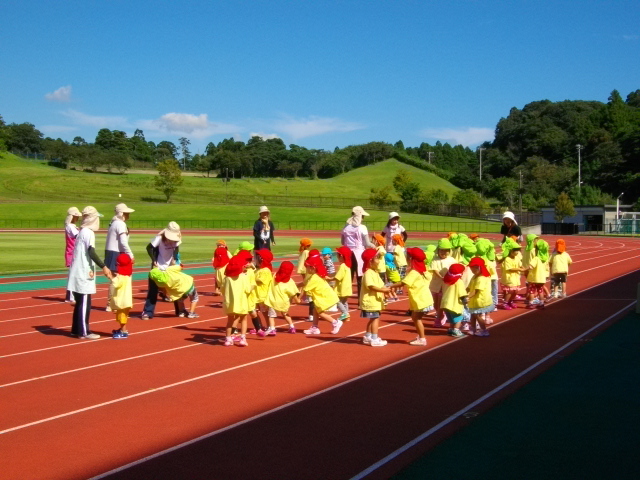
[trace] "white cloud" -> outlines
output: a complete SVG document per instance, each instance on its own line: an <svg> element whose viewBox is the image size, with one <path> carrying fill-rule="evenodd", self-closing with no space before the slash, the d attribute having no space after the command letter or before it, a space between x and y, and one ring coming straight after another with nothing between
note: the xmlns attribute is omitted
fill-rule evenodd
<svg viewBox="0 0 640 480"><path fill-rule="evenodd" d="M279 138L281 137L279 135L274 133L270 134L260 133L255 133L255 132L249 134L249 138L253 137L255 136L260 137L264 140Z"/></svg>
<svg viewBox="0 0 640 480"><path fill-rule="evenodd" d="M178 135L187 135L194 138L205 138L215 134L235 134L242 129L236 125L230 124L214 123L208 120L208 114L203 114L197 115L185 113L172 113L163 114L160 118L152 120L141 120L137 123L137 127L143 129L145 133L149 132L152 134L164 134L168 133Z"/></svg>
<svg viewBox="0 0 640 480"><path fill-rule="evenodd" d="M54 134L62 133L66 133L78 130L78 128L73 126L51 125L46 125L38 127L41 132L48 136Z"/></svg>
<svg viewBox="0 0 640 480"><path fill-rule="evenodd" d="M338 133L347 132L364 129L364 125L353 122L348 122L335 118L312 116L305 119L296 119L291 117L287 117L274 125L274 128L283 132L295 139L300 139L308 137L330 133Z"/></svg>
<svg viewBox="0 0 640 480"><path fill-rule="evenodd" d="M45 94L45 98L49 101L64 103L71 101L71 93L72 89L71 85L66 85L68 86L63 86L59 88L53 92Z"/></svg>
<svg viewBox="0 0 640 480"><path fill-rule="evenodd" d="M421 131L420 135L426 138L434 139L451 143L467 146L480 144L485 141L493 141L495 134L495 130L490 128L468 127L466 128L460 128L456 129L452 128L428 128Z"/></svg>
<svg viewBox="0 0 640 480"><path fill-rule="evenodd" d="M126 117L116 116L96 116L88 115L72 109L69 109L60 113L69 118L74 123L79 125L114 129L118 128L122 129L131 127Z"/></svg>

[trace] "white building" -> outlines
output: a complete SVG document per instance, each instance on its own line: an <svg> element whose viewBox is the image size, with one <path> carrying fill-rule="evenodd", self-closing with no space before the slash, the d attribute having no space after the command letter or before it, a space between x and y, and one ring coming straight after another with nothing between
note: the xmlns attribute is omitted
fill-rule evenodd
<svg viewBox="0 0 640 480"><path fill-rule="evenodd" d="M593 232L618 233L621 229L621 225L631 222L636 223L634 220L621 220L625 217L630 217L632 205L576 205L574 208L576 212L576 216L564 217L562 224L576 224L578 227L578 232ZM544 231L544 224L561 223L556 221L555 216L555 207L542 207L542 222ZM625 232L626 233L636 233L635 231Z"/></svg>

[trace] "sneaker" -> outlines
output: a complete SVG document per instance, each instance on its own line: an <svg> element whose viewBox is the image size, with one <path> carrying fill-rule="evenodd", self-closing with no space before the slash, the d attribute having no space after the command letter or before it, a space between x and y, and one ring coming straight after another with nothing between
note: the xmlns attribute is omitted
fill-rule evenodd
<svg viewBox="0 0 640 480"><path fill-rule="evenodd" d="M309 322L313 322L314 318L313 315L309 315L308 319L306 320Z"/></svg>
<svg viewBox="0 0 640 480"><path fill-rule="evenodd" d="M273 327L268 327L265 333L268 336L276 336L276 329Z"/></svg>
<svg viewBox="0 0 640 480"><path fill-rule="evenodd" d="M535 305L536 305L540 303L540 299L539 298L535 298L529 303Z"/></svg>
<svg viewBox="0 0 640 480"><path fill-rule="evenodd" d="M494 323L493 319L491 317L487 316L486 318L485 316L485 324L490 325Z"/></svg>
<svg viewBox="0 0 640 480"><path fill-rule="evenodd" d="M241 337L241 335L237 333L235 334L233 334L231 338L232 338L233 342L238 343L240 341Z"/></svg>
<svg viewBox="0 0 640 480"><path fill-rule="evenodd" d="M343 321L339 320L334 320L333 325L333 330L332 328L331 334L337 334L342 326L343 325Z"/></svg>
<svg viewBox="0 0 640 480"><path fill-rule="evenodd" d="M418 337L417 338L410 342L409 343L410 345L417 346L426 346L427 344L426 338L422 338Z"/></svg>
<svg viewBox="0 0 640 480"><path fill-rule="evenodd" d="M536 307L538 309L544 309L545 307L545 306L544 302L540 302Z"/></svg>
<svg viewBox="0 0 640 480"><path fill-rule="evenodd" d="M434 322L434 328L440 328L445 326L445 322L442 320L436 319Z"/></svg>
<svg viewBox="0 0 640 480"><path fill-rule="evenodd" d="M371 343L371 337L366 337L366 336L362 338L362 343L366 345L370 345Z"/></svg>
<svg viewBox="0 0 640 480"><path fill-rule="evenodd" d="M297 333L296 332L296 328L292 326L288 329L288 333L293 334Z"/></svg>
<svg viewBox="0 0 640 480"><path fill-rule="evenodd" d="M248 344L245 336L243 335L241 335L239 340L238 342L238 346L244 347L248 346Z"/></svg>
<svg viewBox="0 0 640 480"><path fill-rule="evenodd" d="M128 332L124 332L119 330L115 330L111 337L115 339L128 338Z"/></svg>
<svg viewBox="0 0 640 480"><path fill-rule="evenodd" d="M233 346L234 342L234 338L231 336L227 336L229 337L225 337L224 344L224 346Z"/></svg>
<svg viewBox="0 0 640 480"><path fill-rule="evenodd" d="M187 315L183 312L180 312L178 315L178 317L183 318Z"/></svg>
<svg viewBox="0 0 640 480"><path fill-rule="evenodd" d="M321 334L321 333L320 329L316 326L312 326L310 329L304 330L304 333L307 335L316 335Z"/></svg>
<svg viewBox="0 0 640 480"><path fill-rule="evenodd" d="M516 304L512 301L513 302L509 302L509 307L510 305L511 309L516 309L518 308Z"/></svg>
<svg viewBox="0 0 640 480"><path fill-rule="evenodd" d="M505 303L501 305L501 308L505 310L511 310L512 308L509 303Z"/></svg>
<svg viewBox="0 0 640 480"><path fill-rule="evenodd" d="M379 337L375 339L371 339L369 345L373 347L379 347L387 345L387 341L382 339Z"/></svg>
<svg viewBox="0 0 640 480"><path fill-rule="evenodd" d="M475 332L475 336L483 337L487 337L490 336L489 331L487 330L479 330Z"/></svg>
<svg viewBox="0 0 640 480"><path fill-rule="evenodd" d="M467 336L459 329L451 329L451 333L449 333L450 336L458 338L458 337L462 337Z"/></svg>
<svg viewBox="0 0 640 480"><path fill-rule="evenodd" d="M348 321L347 319L351 318L350 317L348 313L342 313L338 319L338 320L344 322L344 321Z"/></svg>
<svg viewBox="0 0 640 480"><path fill-rule="evenodd" d="M257 331L257 335L260 337L264 337L266 335L266 331L264 329L260 329Z"/></svg>
<svg viewBox="0 0 640 480"><path fill-rule="evenodd" d="M80 337L78 338L89 339L99 339L100 337L100 335L94 333L90 333L88 334Z"/></svg>
<svg viewBox="0 0 640 480"><path fill-rule="evenodd" d="M461 330L464 332L469 332L470 328L470 326L469 322L463 322ZM457 329L453 329L451 330L455 330Z"/></svg>
<svg viewBox="0 0 640 480"><path fill-rule="evenodd" d="M253 329L250 329L248 333L253 335L254 334L258 333L257 332L256 329L252 328Z"/></svg>
<svg viewBox="0 0 640 480"><path fill-rule="evenodd" d="M199 315L194 312L190 312L187 314L187 318L199 318Z"/></svg>
<svg viewBox="0 0 640 480"><path fill-rule="evenodd" d="M105 308L105 312L112 312L112 310L110 306L108 304Z"/></svg>
<svg viewBox="0 0 640 480"><path fill-rule="evenodd" d="M141 316L141 320L150 320L151 318L150 316L146 314L142 314Z"/></svg>

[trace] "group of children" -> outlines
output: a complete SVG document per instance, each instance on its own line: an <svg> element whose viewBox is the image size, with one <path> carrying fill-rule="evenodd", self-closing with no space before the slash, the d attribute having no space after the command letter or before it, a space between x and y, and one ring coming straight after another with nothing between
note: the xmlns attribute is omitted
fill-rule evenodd
<svg viewBox="0 0 640 480"><path fill-rule="evenodd" d="M397 295L406 289L412 318L417 335L410 345L426 346L424 315L434 311L434 328L449 325L448 334L456 338L469 334L483 337L489 336L490 314L498 308L509 310L515 308L522 276L526 277L525 308L543 308L550 299L566 296L566 283L571 258L562 239L557 240L553 253L545 239L529 234L524 249L515 237L506 238L499 255L491 240L474 235L452 233L424 250L416 247L406 249L402 236L394 235L391 253L384 246L384 239L377 234L372 238L375 248L366 248L362 254L363 272L359 301L360 317L368 319L362 343L372 346L384 346L387 342L378 336L379 318L387 302L397 300ZM247 333L262 337L276 335L275 320L280 314L287 323L287 333L297 333L289 311L292 304L308 303L310 327L303 332L308 335L320 335L320 320L330 323L332 334L338 334L344 322L350 320L348 300L352 295L352 253L348 247L312 249L312 240L305 238L301 240L297 268L289 261L283 261L274 273L272 252L267 249L253 251L250 242L242 242L232 255L224 240L218 240L212 261L215 272L214 294L222 295L222 305L227 316L224 346L247 346ZM198 296L193 277L182 272L182 265L151 269L150 277L169 300L180 302L180 315L195 319ZM113 332L113 338L127 338L127 315L132 306L131 260L127 253L117 257L117 269L111 283L111 306L121 327ZM503 302L498 304L498 283L502 286ZM297 284L292 277L294 271L301 276ZM184 307L185 299L191 300L189 312ZM340 311L338 318L333 318L330 313ZM248 329L248 318L251 318L253 328ZM545 285L551 278L551 290ZM339 264L332 262L335 254Z"/></svg>

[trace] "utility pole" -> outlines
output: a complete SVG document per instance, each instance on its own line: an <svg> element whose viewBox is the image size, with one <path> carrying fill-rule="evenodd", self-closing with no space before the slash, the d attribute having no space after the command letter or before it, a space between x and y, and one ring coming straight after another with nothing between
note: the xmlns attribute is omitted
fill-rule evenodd
<svg viewBox="0 0 640 480"><path fill-rule="evenodd" d="M482 180L482 151L486 149L482 147L478 147L479 155L479 178L481 182Z"/></svg>
<svg viewBox="0 0 640 480"><path fill-rule="evenodd" d="M434 153L430 151L426 153L428 153L428 163L431 164L431 155Z"/></svg>
<svg viewBox="0 0 640 480"><path fill-rule="evenodd" d="M581 150L585 147L580 144L576 145L578 157L578 186L580 202L582 203L581 198L581 183L582 185L581 176Z"/></svg>

